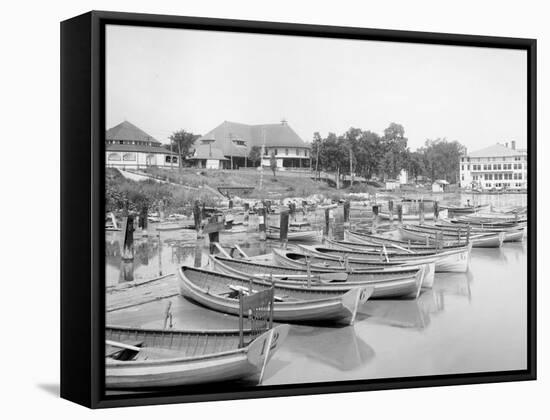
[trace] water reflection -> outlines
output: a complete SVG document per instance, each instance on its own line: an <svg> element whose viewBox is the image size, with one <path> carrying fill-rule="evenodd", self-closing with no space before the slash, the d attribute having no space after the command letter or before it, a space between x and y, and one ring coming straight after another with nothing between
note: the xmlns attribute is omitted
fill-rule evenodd
<svg viewBox="0 0 550 420"><path fill-rule="evenodd" d="M302 326L293 326L287 339L289 347L303 355L327 365L331 366L341 371L347 371L355 369L367 363L373 359L375 355L374 349L368 345L365 341L356 335L356 332L353 326L349 326L341 328L321 328Z"/></svg>
<svg viewBox="0 0 550 420"><path fill-rule="evenodd" d="M445 305L446 297L452 296L465 298L469 303L471 300L471 293L470 284L473 279L473 275L470 271L466 273L438 273L436 280L432 289L424 290L417 299L404 299L370 300L360 309L360 313L366 316L369 322L373 322L396 327L423 330L429 327L433 316L445 310Z"/></svg>

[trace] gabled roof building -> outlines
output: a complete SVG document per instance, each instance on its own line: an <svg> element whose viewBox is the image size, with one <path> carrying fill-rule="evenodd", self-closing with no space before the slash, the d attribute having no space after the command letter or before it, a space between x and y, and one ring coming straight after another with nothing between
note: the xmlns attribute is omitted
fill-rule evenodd
<svg viewBox="0 0 550 420"><path fill-rule="evenodd" d="M106 152L105 161L107 167L115 167L133 169L138 169L142 167L154 166L171 167L178 167L178 156L163 147L160 142L136 126L126 120L107 130L105 136L105 148Z"/></svg>
<svg viewBox="0 0 550 420"><path fill-rule="evenodd" d="M527 190L527 149L517 149L515 141L512 142L503 144L498 143L480 150L473 152L461 157L460 163L460 186L467 189L486 190Z"/></svg>
<svg viewBox="0 0 550 420"><path fill-rule="evenodd" d="M284 120L276 124L269 124L249 125L240 123L225 121L205 134L197 140L194 153L191 159L196 160L201 167L214 167L235 168L249 166L253 166L252 162L248 159L251 149L255 146L263 148L262 165L270 166L270 156L274 154L278 168L297 168L310 166L310 145L304 142L296 132Z"/></svg>

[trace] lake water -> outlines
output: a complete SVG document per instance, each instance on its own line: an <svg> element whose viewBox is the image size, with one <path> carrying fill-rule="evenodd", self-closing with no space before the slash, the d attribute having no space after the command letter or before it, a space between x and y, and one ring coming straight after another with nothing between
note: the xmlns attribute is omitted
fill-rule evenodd
<svg viewBox="0 0 550 420"><path fill-rule="evenodd" d="M424 291L417 300L370 300L362 307L353 327L332 327L292 326L289 336L267 366L263 383L267 385L288 383L380 378L525 369L527 361L527 242L506 244L500 249L473 248L470 269L468 273L437 273L433 289ZM131 280L143 280L174 272L181 263L199 266L207 262L208 238L197 242L194 231L161 232L159 237L151 225L148 238L136 238L134 263L126 264L120 260L121 232L106 233L106 284L111 286ZM171 298L175 328L238 328L237 318L200 307L179 296ZM167 302L162 300L135 307L108 313L107 322L111 324L162 328ZM278 242L259 242L255 217L251 216L247 233L221 234L221 246L241 245L251 256L267 252ZM475 202L499 205L525 205L525 195L478 195ZM308 217L312 224L322 224L322 214L312 215ZM456 196L448 200L449 205L465 201L467 196ZM355 211L351 215L358 220L362 215ZM278 216L272 216L272 224L278 224ZM338 208L336 221L339 226L340 217ZM336 235L341 235L341 228L336 227Z"/></svg>

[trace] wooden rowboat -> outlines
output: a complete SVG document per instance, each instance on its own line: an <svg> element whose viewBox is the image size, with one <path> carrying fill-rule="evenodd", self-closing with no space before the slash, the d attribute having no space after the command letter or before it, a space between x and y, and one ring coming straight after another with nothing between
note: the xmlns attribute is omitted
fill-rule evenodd
<svg viewBox="0 0 550 420"><path fill-rule="evenodd" d="M435 243L436 239L436 235L440 235L445 244L450 244L457 243L454 241L459 241L464 238L455 233L447 234L441 230L425 228L417 226L404 225L398 228L402 238L406 240L422 241L426 241L427 238ZM504 241L505 234L502 232L497 233L481 234L471 235L469 239L473 247L480 248L493 247L501 247Z"/></svg>
<svg viewBox="0 0 550 420"><path fill-rule="evenodd" d="M463 232L469 229L475 234L492 234L501 232L505 233L504 242L521 242L524 240L526 229L525 227L507 227L503 228L493 227L487 227L473 226L466 224L460 224L445 220L441 220L436 223L436 226L442 229L446 232L453 233L456 235L459 229Z"/></svg>
<svg viewBox="0 0 550 420"><path fill-rule="evenodd" d="M348 274L348 279L356 279L374 272L396 273L402 270L418 269L418 265L409 265L393 263L385 263L378 265L368 263L363 263L356 265L352 263L346 263L342 258L322 257L318 257L306 254L297 250L291 250L273 249L271 255L274 263L283 267L295 268L305 270L309 269L321 272L343 272ZM422 281L422 286L428 288L432 287L435 275L435 264L427 264Z"/></svg>
<svg viewBox="0 0 550 420"><path fill-rule="evenodd" d="M489 209L490 205L488 204L484 204L486 205L468 206L440 206L441 209L445 209L449 211L450 213L459 214L470 214Z"/></svg>
<svg viewBox="0 0 550 420"><path fill-rule="evenodd" d="M414 240L410 240L406 241L388 237L360 232L354 231L344 231L344 236L345 240L351 243L364 244L368 246L373 245L385 245L386 247L391 246L414 251L431 250L433 251L442 248L432 245L426 244L426 238L424 238L420 241ZM443 249L455 249L467 245L465 239L459 243L457 241L441 243Z"/></svg>
<svg viewBox="0 0 550 420"><path fill-rule="evenodd" d="M441 248L434 246L426 247L424 243L424 248L413 248L407 243L400 245L397 243L387 242L377 243L373 243L345 240L335 240L325 239L325 244L335 248L354 249L360 251L366 251L376 253L384 252L384 248L389 255L398 255L402 254L407 255L411 255L424 252L433 253L440 253ZM443 251L450 250L465 249L466 244L462 245L450 245L443 247Z"/></svg>
<svg viewBox="0 0 550 420"><path fill-rule="evenodd" d="M182 224L176 223L162 223L156 226L156 231L172 231L186 229L187 227L188 226Z"/></svg>
<svg viewBox="0 0 550 420"><path fill-rule="evenodd" d="M420 221L420 214L414 213L410 213L408 214L402 214L402 221ZM383 220L390 220L390 214L385 212L379 212L379 217ZM429 213L424 213L424 220L434 220L435 216L433 212ZM439 212L438 217L447 217L447 210L443 210ZM393 215L393 220L397 220L397 215L395 212Z"/></svg>
<svg viewBox="0 0 550 420"><path fill-rule="evenodd" d="M354 322L358 306L366 302L373 292L373 287L357 287L344 294L336 291L297 290L279 285L274 285L275 301L273 308L273 317L275 321L302 323L336 322L350 325ZM252 292L262 291L271 287L269 282L254 280L240 276L232 276L217 272L186 266L182 266L178 271L180 294L208 308L229 314L238 315L239 311L238 293L252 288Z"/></svg>
<svg viewBox="0 0 550 420"><path fill-rule="evenodd" d="M414 276L422 266L403 266L397 265L393 266L383 267L378 270L374 269L362 270L353 270L345 271L344 267L340 266L338 270L332 271L326 268L314 268L310 263L309 272L310 276L316 281L326 283L346 281L347 282L367 285L371 282L379 282L400 279L407 276ZM218 269L217 263L221 263L230 270L234 270L231 274L243 273L244 275L275 276L291 278L303 277L307 280L308 272L307 266L291 266L283 264L271 264L247 260L223 257L219 255L212 255L210 258L211 267L214 271ZM429 288L433 285L435 269L435 264L426 264L424 274L422 281L422 287ZM345 279L342 279L342 274L345 274ZM275 252L284 252L281 250Z"/></svg>
<svg viewBox="0 0 550 420"><path fill-rule="evenodd" d="M271 273L249 273L237 270L230 265L218 260L214 256L210 256L211 267L217 271L227 274L259 280L268 284L272 282L277 285L280 285L297 290L336 291L345 293L356 287L367 286L372 286L373 288L371 299L378 298L405 297L418 297L422 287L422 282L424 275L424 271L427 267L423 266L416 270L412 270L410 274L388 280L373 280L366 282L338 281L330 282L323 281L325 275L329 276L336 273L330 273L287 275L275 275Z"/></svg>
<svg viewBox="0 0 550 420"><path fill-rule="evenodd" d="M320 240L322 236L322 230L289 230L287 233L287 237L288 241L313 242ZM279 228L270 227L266 233L266 238L273 240L280 240L280 232Z"/></svg>
<svg viewBox="0 0 550 420"><path fill-rule="evenodd" d="M106 326L106 359L105 384L108 389L126 389L168 387L234 380L257 377L265 365L285 340L289 329L289 325L279 325L258 336L254 336L250 330L242 332L248 344L241 347L240 330L214 330L210 331L172 330L162 330ZM264 352L268 346L270 351Z"/></svg>
<svg viewBox="0 0 550 420"><path fill-rule="evenodd" d="M405 264L426 264L435 263L435 272L466 272L469 266L470 246L466 246L450 250L444 249L439 252L429 251L419 251L412 254L406 253L398 254L390 251L382 252L372 252L364 251L348 248L330 248L319 246L298 245L298 246L308 254L318 257L347 258L349 265L360 268L362 263L374 261L380 258L380 254L388 262L394 262Z"/></svg>

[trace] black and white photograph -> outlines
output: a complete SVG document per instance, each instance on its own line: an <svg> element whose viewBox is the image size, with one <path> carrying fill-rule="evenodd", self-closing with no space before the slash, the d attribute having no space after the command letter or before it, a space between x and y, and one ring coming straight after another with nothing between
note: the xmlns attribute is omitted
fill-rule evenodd
<svg viewBox="0 0 550 420"><path fill-rule="evenodd" d="M105 30L105 386L109 394L131 391L147 392L213 383L234 390L244 387L527 370L527 221L528 183L527 54L525 50L214 31L109 24Z"/></svg>

